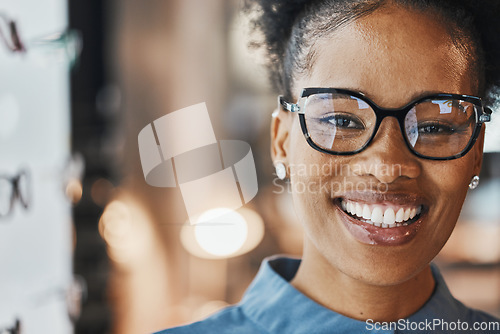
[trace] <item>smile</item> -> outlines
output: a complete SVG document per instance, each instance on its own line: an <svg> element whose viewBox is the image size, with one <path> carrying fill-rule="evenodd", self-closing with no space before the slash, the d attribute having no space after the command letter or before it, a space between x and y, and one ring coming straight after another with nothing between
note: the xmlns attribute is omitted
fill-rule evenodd
<svg viewBox="0 0 500 334"><path fill-rule="evenodd" d="M386 246L396 246L406 244L416 237L423 223L426 219L429 210L426 204L428 202L424 197L409 193L368 193L352 192L333 199L334 207L341 213L338 217L347 230L355 239L364 244Z"/></svg>
<svg viewBox="0 0 500 334"><path fill-rule="evenodd" d="M382 205L376 204L367 204L345 199L340 199L340 204L343 211L352 217L370 225L383 228L392 228L410 225L418 219L422 211L422 205L414 206L403 206L391 204L386 204Z"/></svg>

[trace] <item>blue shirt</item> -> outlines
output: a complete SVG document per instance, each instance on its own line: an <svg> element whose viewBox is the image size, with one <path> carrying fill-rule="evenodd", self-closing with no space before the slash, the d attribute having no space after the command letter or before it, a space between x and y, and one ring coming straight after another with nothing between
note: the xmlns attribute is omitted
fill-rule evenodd
<svg viewBox="0 0 500 334"><path fill-rule="evenodd" d="M355 320L337 313L318 304L294 288L289 282L298 270L300 260L296 259L273 257L264 260L256 277L239 303L223 310L203 320L188 325L165 330L156 334L188 334L225 333L229 334L288 333L316 334L325 333L385 333L500 333L500 320L480 311L468 308L452 296L436 266L431 266L436 285L433 295L421 309L408 318L391 323L378 323Z"/></svg>

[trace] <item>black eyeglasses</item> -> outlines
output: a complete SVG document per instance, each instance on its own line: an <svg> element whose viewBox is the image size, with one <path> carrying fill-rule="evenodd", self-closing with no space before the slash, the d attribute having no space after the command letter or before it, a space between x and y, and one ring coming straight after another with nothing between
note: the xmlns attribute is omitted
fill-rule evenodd
<svg viewBox="0 0 500 334"><path fill-rule="evenodd" d="M278 102L285 110L298 113L303 134L311 147L321 152L336 155L352 155L363 151L372 141L385 117L393 117L398 120L402 134L410 151L422 158L434 160L450 160L464 156L472 147L477 139L483 123L490 121L491 110L483 106L482 100L478 97L454 94L435 94L420 98L399 109L385 109L378 106L362 93L333 88L305 88L296 104L288 103L281 95Z"/></svg>
<svg viewBox="0 0 500 334"><path fill-rule="evenodd" d="M11 327L4 328L0 328L0 334L20 334L21 332L21 321L18 319L16 319L14 323Z"/></svg>
<svg viewBox="0 0 500 334"><path fill-rule="evenodd" d="M24 52L25 50L23 43L20 38L17 29L16 22L9 18L9 16L2 12L0 12L0 23L4 23L7 28L8 32L8 37L5 36L4 31L1 24L0 27L0 39L2 39L6 47L12 52Z"/></svg>
<svg viewBox="0 0 500 334"><path fill-rule="evenodd" d="M62 61L68 61L70 68L73 68L78 62L80 54L82 50L82 40L81 35L77 30L68 29L28 41L28 43L24 43L20 36L16 22L9 17L6 13L0 11L0 39L10 52L15 53L26 53L27 49L33 52L40 62L44 65L52 63L59 63Z"/></svg>
<svg viewBox="0 0 500 334"><path fill-rule="evenodd" d="M16 199L20 202L22 206L26 209L28 208L30 203L29 190L30 184L29 175L26 170L21 170L18 174L12 177L3 175L0 175L0 219L8 217L12 213L13 209Z"/></svg>

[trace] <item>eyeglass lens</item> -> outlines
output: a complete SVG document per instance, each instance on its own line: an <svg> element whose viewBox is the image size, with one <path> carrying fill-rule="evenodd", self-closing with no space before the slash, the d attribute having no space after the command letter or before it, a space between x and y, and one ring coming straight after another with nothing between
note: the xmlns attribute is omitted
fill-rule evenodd
<svg viewBox="0 0 500 334"><path fill-rule="evenodd" d="M476 123L476 107L472 102L443 98L434 98L418 102L410 109L405 118L403 133L411 149L424 156L440 158L453 156L465 150L473 135ZM374 133L377 122L377 115L371 106L362 99L347 94L327 93L309 95L304 105L306 125L311 140L318 146L327 151L348 153L358 151L368 144Z"/></svg>

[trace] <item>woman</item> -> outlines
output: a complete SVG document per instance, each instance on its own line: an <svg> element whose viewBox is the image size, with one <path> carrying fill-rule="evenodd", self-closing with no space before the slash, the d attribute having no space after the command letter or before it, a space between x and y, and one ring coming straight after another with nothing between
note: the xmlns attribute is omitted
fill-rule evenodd
<svg viewBox="0 0 500 334"><path fill-rule="evenodd" d="M306 229L302 261L280 258L267 260L241 302L203 321L163 333L408 333L500 332L500 321L485 313L467 308L451 296L437 268L429 264L448 239L456 223L468 189L477 186L482 159L484 130L491 113L485 102L499 82L499 30L496 21L500 14L500 6L496 1L366 0L265 1L249 4L259 15L255 22L265 38L263 45L269 53L271 78L282 95L271 126L272 156L278 177L290 179L296 214Z"/></svg>

